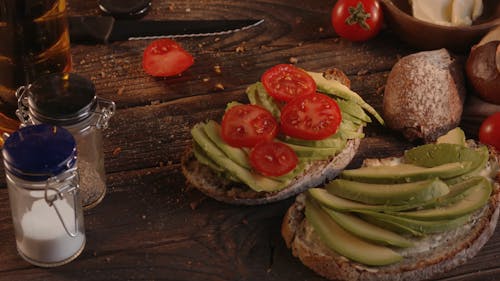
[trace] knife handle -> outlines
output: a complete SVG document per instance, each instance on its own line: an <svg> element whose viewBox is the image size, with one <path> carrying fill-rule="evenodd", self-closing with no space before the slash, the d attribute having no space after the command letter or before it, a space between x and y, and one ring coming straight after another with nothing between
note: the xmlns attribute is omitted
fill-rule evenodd
<svg viewBox="0 0 500 281"><path fill-rule="evenodd" d="M112 30L114 25L115 20L112 16L92 17L79 16L77 17L69 17L68 21L69 23L70 34L70 38L71 42L86 43L102 43L107 44Z"/></svg>

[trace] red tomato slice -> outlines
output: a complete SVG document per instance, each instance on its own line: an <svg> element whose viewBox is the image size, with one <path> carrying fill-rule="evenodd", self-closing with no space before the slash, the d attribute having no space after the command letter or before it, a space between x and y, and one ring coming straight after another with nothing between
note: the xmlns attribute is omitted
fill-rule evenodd
<svg viewBox="0 0 500 281"><path fill-rule="evenodd" d="M481 125L479 129L479 139L481 143L490 145L494 147L498 151L500 151L500 111L491 115L484 120Z"/></svg>
<svg viewBox="0 0 500 281"><path fill-rule="evenodd" d="M316 84L312 77L303 70L292 65L286 64L279 64L269 69L262 75L261 80L268 94L277 100L287 102L293 99L294 97L304 95L316 93Z"/></svg>
<svg viewBox="0 0 500 281"><path fill-rule="evenodd" d="M297 156L293 150L287 145L283 143L268 141L270 142L262 142L257 144L251 151L249 157L251 166L260 173L265 176L281 176L293 170L297 166L298 160Z"/></svg>
<svg viewBox="0 0 500 281"><path fill-rule="evenodd" d="M187 52L176 42L170 39L160 39L154 41L145 49L142 62L144 71L150 75L155 76L162 77L178 75L190 67L194 62L193 56Z"/></svg>
<svg viewBox="0 0 500 281"><path fill-rule="evenodd" d="M337 130L341 121L341 114L339 106L334 100L327 96L322 94L317 93L298 97L285 105L281 112L281 128L284 134L292 137L309 140L320 140L328 137L334 134Z"/></svg>
<svg viewBox="0 0 500 281"><path fill-rule="evenodd" d="M221 136L225 142L234 147L253 147L259 142L272 140L276 135L278 131L278 124L270 112L260 106L247 104L248 105L238 105L227 110L223 117L221 127Z"/></svg>

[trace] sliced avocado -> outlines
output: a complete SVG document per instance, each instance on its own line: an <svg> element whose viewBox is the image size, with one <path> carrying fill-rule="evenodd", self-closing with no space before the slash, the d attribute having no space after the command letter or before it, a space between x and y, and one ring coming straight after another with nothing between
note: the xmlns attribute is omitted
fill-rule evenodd
<svg viewBox="0 0 500 281"><path fill-rule="evenodd" d="M236 101L232 101L228 103L227 104L225 110L226 111L233 107L238 105L242 105L242 103Z"/></svg>
<svg viewBox="0 0 500 281"><path fill-rule="evenodd" d="M481 164L482 160L481 154L480 154L475 150L461 145L448 143L440 143L438 144L435 143L431 144L427 144L416 147L406 151L404 155L404 162L424 167L433 167L454 162L462 162L467 161L472 163L468 170L464 170L462 174L464 174L477 167Z"/></svg>
<svg viewBox="0 0 500 281"><path fill-rule="evenodd" d="M348 232L341 227L320 207L310 200L306 200L305 215L308 222L310 222L313 228L323 242L332 250L347 258L367 265L376 266L381 266L395 263L403 259L403 257L388 247L377 245L357 237Z"/></svg>
<svg viewBox="0 0 500 281"><path fill-rule="evenodd" d="M442 179L447 179L461 175L470 168L471 162L453 162L430 168L422 167L410 164L401 164L393 166L372 166L349 170L345 170L341 173L342 178L363 182L372 183L398 183L419 181L438 177Z"/></svg>
<svg viewBox="0 0 500 281"><path fill-rule="evenodd" d="M443 220L452 219L466 215L484 206L488 202L492 189L491 184L486 179L480 183L482 184L475 185L465 192L466 194L462 199L450 205L441 207L408 212L402 212L394 213L394 215L409 218L421 220Z"/></svg>
<svg viewBox="0 0 500 281"><path fill-rule="evenodd" d="M452 204L461 199L466 195L466 191L474 186L483 184L482 181L487 180L481 176L473 176L464 180L452 185L448 184L450 191L449 193L445 195L427 203L419 206L424 209L433 208L441 206L444 206Z"/></svg>
<svg viewBox="0 0 500 281"><path fill-rule="evenodd" d="M241 148L233 147L227 144L221 137L221 130L220 126L216 121L210 120L204 125L203 129L205 133L216 146L220 149L232 160L244 168L251 169L251 166L248 160L248 156L245 150Z"/></svg>
<svg viewBox="0 0 500 281"><path fill-rule="evenodd" d="M293 144L286 142L280 141L286 144L294 150L298 157L324 157L321 159L325 159L331 156L333 156L343 149L343 147L314 147L301 145Z"/></svg>
<svg viewBox="0 0 500 281"><path fill-rule="evenodd" d="M339 97L346 100L350 100L356 103L371 114L378 120L380 124L384 125L384 121L375 109L363 100L361 96L354 92L344 85L339 82L335 80L329 80L323 77L322 73L308 72L308 73L315 81L317 85L318 90L321 92Z"/></svg>
<svg viewBox="0 0 500 281"><path fill-rule="evenodd" d="M479 175L485 168L488 162L489 158L489 151L487 147L483 145L479 147L474 150L480 155L481 159L481 161L477 167L464 174L457 177L451 178L446 180L447 184L451 185L454 184L461 182L468 178Z"/></svg>
<svg viewBox="0 0 500 281"><path fill-rule="evenodd" d="M411 241L393 232L367 222L363 220L358 217L351 214L339 212L330 209L324 208L322 209L339 225L346 230L352 234L364 239L380 244L393 246L405 248L414 245Z"/></svg>
<svg viewBox="0 0 500 281"><path fill-rule="evenodd" d="M335 135L322 140L306 140L294 138L287 136L282 137L283 142L296 145L309 147L314 148L335 148L339 150L339 151L343 149L344 148L346 144L346 140Z"/></svg>
<svg viewBox="0 0 500 281"><path fill-rule="evenodd" d="M386 205L380 205L366 204L339 197L330 193L326 189L318 188L312 188L308 190L309 195L321 204L321 205L334 210L341 211L369 210L376 211L397 211L408 210L413 209L421 205L421 203L417 203L402 205L396 205L392 206Z"/></svg>
<svg viewBox="0 0 500 281"><path fill-rule="evenodd" d="M217 172L224 172L224 169L216 164L216 163L209 158L196 142L193 142L193 153L196 159L202 164L207 166L213 170Z"/></svg>
<svg viewBox="0 0 500 281"><path fill-rule="evenodd" d="M386 219L382 219L378 218L368 215L360 213L358 215L364 220L371 223L386 229L393 231L397 233L416 236L419 237L426 236L423 232L415 230L411 228L406 226Z"/></svg>
<svg viewBox="0 0 500 281"><path fill-rule="evenodd" d="M378 184L366 183L341 179L337 179L328 183L325 187L328 192L341 197L347 199L367 204L390 205L403 205L421 203L443 196L449 192L448 186L442 181L437 178L427 180L407 183L393 184Z"/></svg>
<svg viewBox="0 0 500 281"><path fill-rule="evenodd" d="M280 190L286 186L288 182L279 182L258 174L254 173L247 169L239 165L225 155L223 151L218 148L215 143L213 143L203 130L204 124L200 123L191 128L191 133L194 140L206 154L211 159L219 166L224 168L224 169L233 176L239 178L244 183L254 190L259 192L262 191L267 191L267 192Z"/></svg>
<svg viewBox="0 0 500 281"><path fill-rule="evenodd" d="M466 142L466 140L464 132L460 127L456 127L445 134L437 138L437 143L445 143L456 144L460 145L465 146Z"/></svg>
<svg viewBox="0 0 500 281"><path fill-rule="evenodd" d="M343 114L342 117L343 120L346 120L353 123L354 124L360 126L364 126L366 123L363 121L359 119L348 114Z"/></svg>
<svg viewBox="0 0 500 281"><path fill-rule="evenodd" d="M355 124L351 121L347 120L343 118L340 124L339 129L339 130L343 130L348 131L357 132L362 125L356 124Z"/></svg>
<svg viewBox="0 0 500 281"><path fill-rule="evenodd" d="M375 212L366 210L355 211L355 212L372 217L387 224L400 225L420 233L426 234L442 232L454 229L460 226L465 224L469 219L469 215L458 217L453 219L437 220L429 221L413 219L408 218L390 214L382 213Z"/></svg>
<svg viewBox="0 0 500 281"><path fill-rule="evenodd" d="M352 116L365 122L370 123L371 119L359 105L353 101L341 99L335 99L341 110L343 115L348 114Z"/></svg>
<svg viewBox="0 0 500 281"><path fill-rule="evenodd" d="M248 87L246 91L247 96L251 104L259 105L265 108L270 112L271 112L273 116L279 120L281 112L278 106L276 101L272 97L268 95L262 83L260 82L256 82Z"/></svg>

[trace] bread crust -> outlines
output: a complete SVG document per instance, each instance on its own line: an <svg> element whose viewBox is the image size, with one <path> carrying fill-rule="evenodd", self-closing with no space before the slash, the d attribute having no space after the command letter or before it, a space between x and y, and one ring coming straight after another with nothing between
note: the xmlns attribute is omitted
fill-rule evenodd
<svg viewBox="0 0 500 281"><path fill-rule="evenodd" d="M210 168L198 162L194 156L191 147L186 150L181 160L182 171L189 184L208 196L222 202L239 205L256 205L265 204L282 200L298 194L306 190L311 187L317 186L335 177L349 164L356 153L360 143L359 139L349 139L345 148L337 155L327 160L311 162L305 169L304 172L295 177L288 186L279 191L273 192L258 192L251 189L248 186L230 181L220 176Z"/></svg>
<svg viewBox="0 0 500 281"><path fill-rule="evenodd" d="M469 227L469 231L453 231L448 233L439 247L418 253L396 264L379 267L370 267L348 260L329 249L322 243L305 218L303 211L305 195L299 195L285 215L282 226L282 235L288 248L292 249L292 254L300 259L302 263L323 277L333 280L351 280L362 281L375 280L380 281L391 280L425 280L436 276L457 267L476 255L493 234L497 223L500 211L499 201L500 197L498 175L497 175L493 193L487 205L473 215L471 221L462 228ZM497 153L492 149L489 154L497 161Z"/></svg>

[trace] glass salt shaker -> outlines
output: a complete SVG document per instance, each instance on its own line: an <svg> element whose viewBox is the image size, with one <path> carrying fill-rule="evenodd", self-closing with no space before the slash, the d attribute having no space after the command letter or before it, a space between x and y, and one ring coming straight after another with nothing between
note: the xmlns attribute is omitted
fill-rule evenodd
<svg viewBox="0 0 500 281"><path fill-rule="evenodd" d="M21 128L10 135L5 142L2 152L14 228L18 253L27 261L35 265L45 267L52 267L65 264L76 258L83 250L85 243L85 238L83 214L79 197L76 143L72 135L63 128L44 124Z"/></svg>
<svg viewBox="0 0 500 281"><path fill-rule="evenodd" d="M24 126L28 125L44 123L63 127L72 133L76 140L78 153L78 164L80 176L80 190L82 203L84 210L90 209L100 203L105 195L106 191L102 130L107 128L109 119L115 112L115 103L96 96L96 91L92 82L84 77L74 74L55 73L40 77L28 86L19 88L16 93L18 100L18 109L16 113Z"/></svg>

